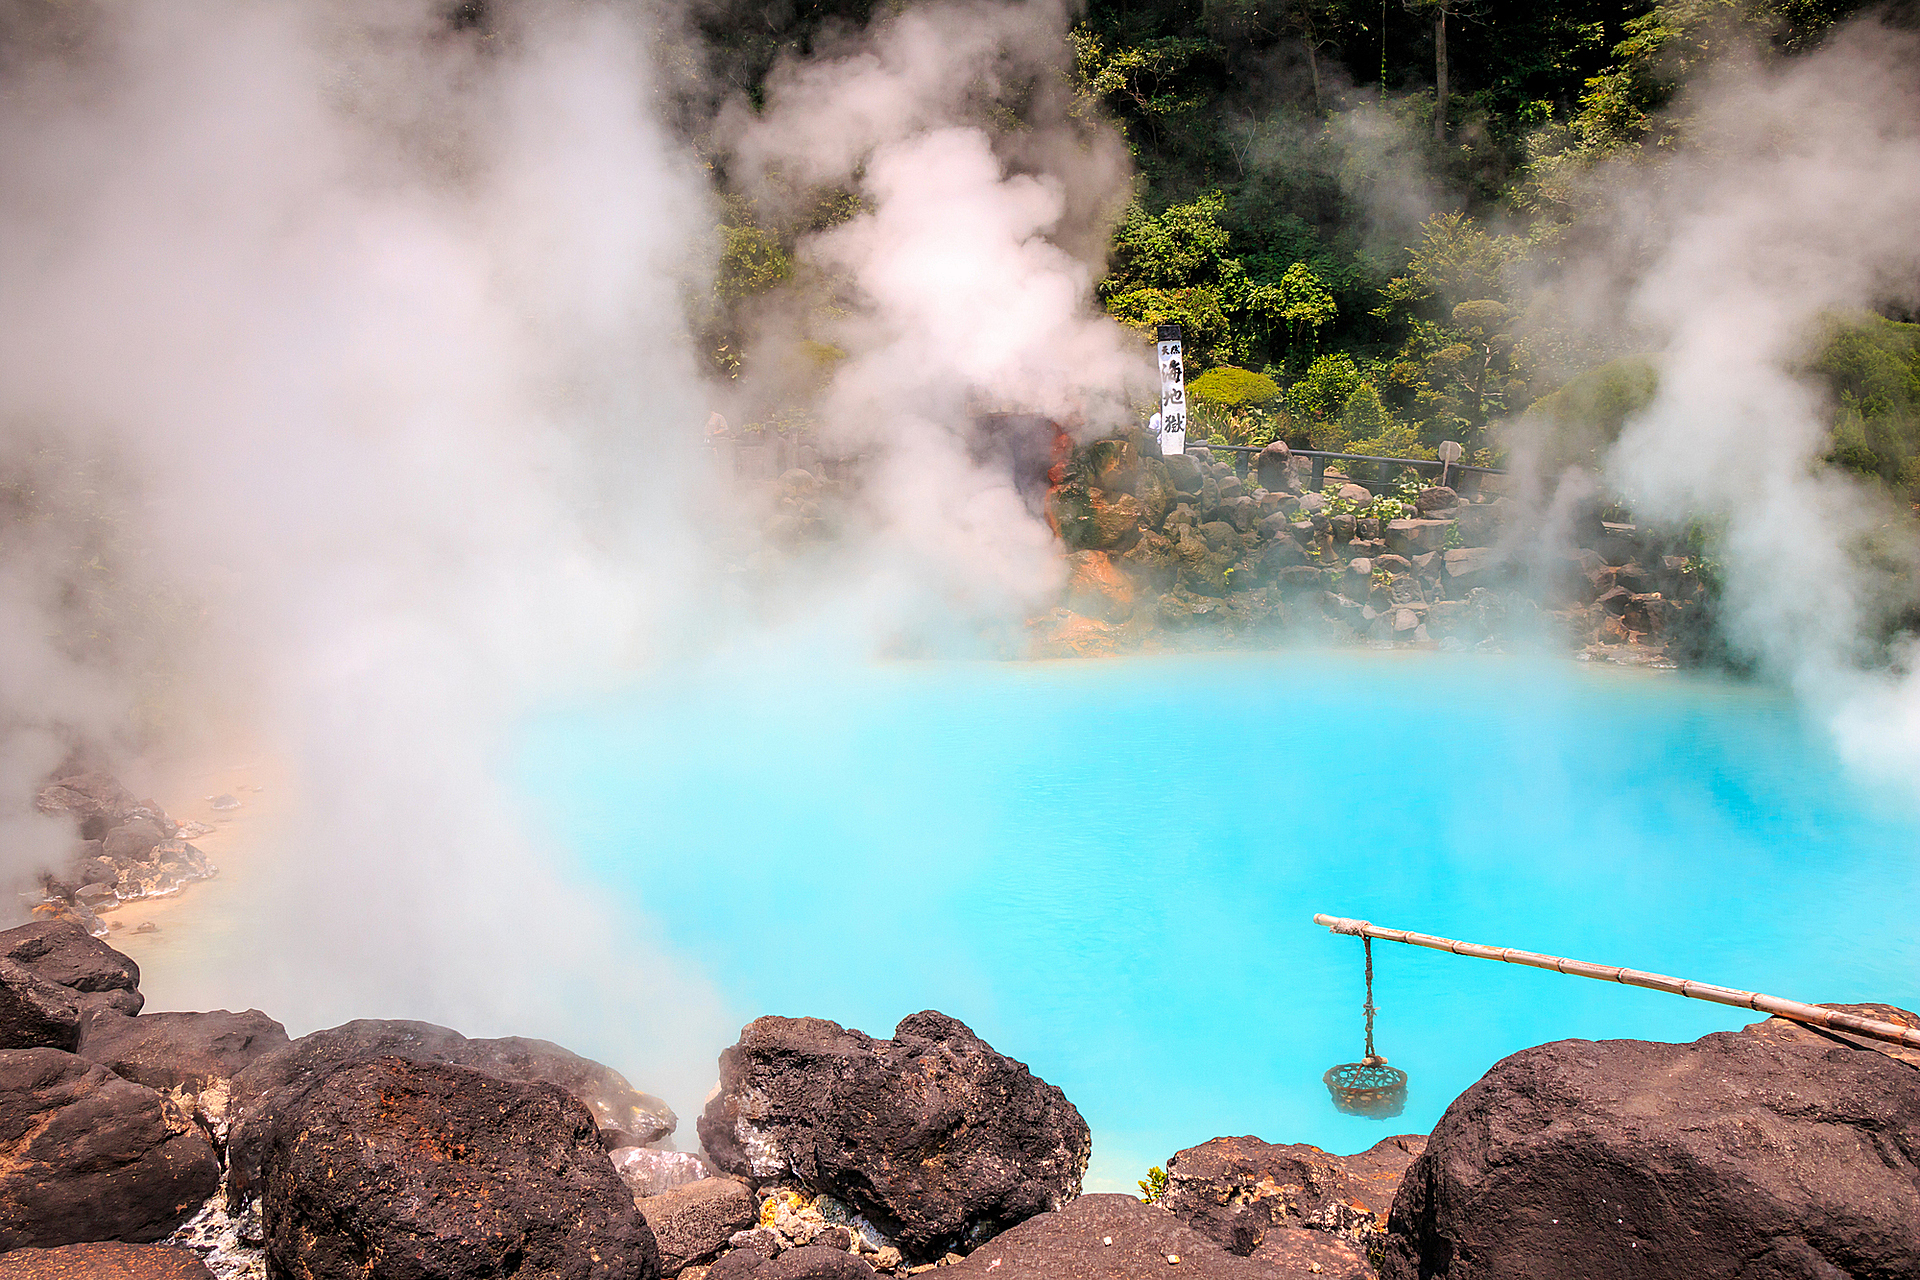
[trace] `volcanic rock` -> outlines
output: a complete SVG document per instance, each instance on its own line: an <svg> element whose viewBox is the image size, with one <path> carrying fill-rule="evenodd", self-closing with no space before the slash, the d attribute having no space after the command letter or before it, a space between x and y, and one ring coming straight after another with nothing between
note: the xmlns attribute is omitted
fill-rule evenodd
<svg viewBox="0 0 1920 1280"><path fill-rule="evenodd" d="M274 1118L262 1156L262 1215L270 1273L293 1280L376 1274L428 1280L476 1280L513 1275L572 1280L655 1280L660 1264L651 1232L600 1145L591 1113L556 1085L512 1083L463 1067L384 1056L335 1069Z"/></svg>
<svg viewBox="0 0 1920 1280"><path fill-rule="evenodd" d="M1197 461L1190 454L1170 455L1163 460L1169 482L1176 493L1190 499L1201 491L1203 473Z"/></svg>
<svg viewBox="0 0 1920 1280"><path fill-rule="evenodd" d="M1088 1127L1062 1092L987 1045L957 1020L929 1010L903 1019L891 1040L876 1040L823 1019L764 1017L750 1024L720 1058L720 1089L697 1124L702 1143L720 1169L754 1180L791 1179L814 1191L829 1193L863 1213L910 1255L933 1256L954 1245L974 1243L1077 1196L1090 1150Z"/></svg>
<svg viewBox="0 0 1920 1280"><path fill-rule="evenodd" d="M170 827L151 817L136 817L109 830L103 840L103 855L118 864L150 861L153 850L172 835Z"/></svg>
<svg viewBox="0 0 1920 1280"><path fill-rule="evenodd" d="M1276 1271L1266 1263L1230 1254L1162 1210L1126 1195L1092 1194L1012 1228L956 1264L934 1273L944 1280L1098 1280L1166 1275L1174 1280L1274 1280ZM1335 1280L1349 1280L1337 1270L1324 1273ZM1315 1232L1331 1243L1335 1238Z"/></svg>
<svg viewBox="0 0 1920 1280"><path fill-rule="evenodd" d="M1279 1233L1306 1228L1363 1243L1383 1225L1403 1175L1426 1144L1419 1134L1386 1138L1367 1151L1342 1158L1307 1144L1270 1145L1254 1137L1225 1137L1176 1153L1166 1164L1168 1184L1159 1204L1216 1244L1236 1254L1265 1257L1263 1241Z"/></svg>
<svg viewBox="0 0 1920 1280"><path fill-rule="evenodd" d="M13 1250L0 1255L0 1280L213 1280L212 1273L195 1253L187 1249L163 1245L114 1242L70 1244L50 1249L29 1248Z"/></svg>
<svg viewBox="0 0 1920 1280"><path fill-rule="evenodd" d="M622 1147L609 1152L609 1159L636 1198L656 1196L668 1191L712 1176L712 1170L700 1156L692 1153L633 1147Z"/></svg>
<svg viewBox="0 0 1920 1280"><path fill-rule="evenodd" d="M186 1220L218 1187L219 1168L208 1140L190 1121L166 1108L160 1095L74 1055L49 1048L0 1050L0 1249L106 1240L155 1242Z"/></svg>
<svg viewBox="0 0 1920 1280"><path fill-rule="evenodd" d="M1120 556L1129 577L1150 590L1161 590L1172 583L1176 572L1176 562L1171 541L1163 534L1150 530L1145 530L1135 544Z"/></svg>
<svg viewBox="0 0 1920 1280"><path fill-rule="evenodd" d="M671 1277L687 1266L713 1258L726 1247L731 1236L755 1223L758 1208L754 1198L743 1183L727 1177L708 1178L636 1201L657 1243L662 1274Z"/></svg>
<svg viewBox="0 0 1920 1280"><path fill-rule="evenodd" d="M1088 492L1091 520L1081 531L1087 546L1094 549L1124 548L1130 545L1144 521L1145 510L1139 499L1129 493L1104 491L1095 489Z"/></svg>
<svg viewBox="0 0 1920 1280"><path fill-rule="evenodd" d="M36 795L36 809L45 814L67 814L77 823L84 840L101 840L112 827L119 824L139 803L114 777L102 771L90 770L68 774L48 784Z"/></svg>
<svg viewBox="0 0 1920 1280"><path fill-rule="evenodd" d="M1067 589L1067 606L1076 613L1109 621L1123 621L1132 614L1135 601L1135 591L1132 582L1116 568L1112 552L1086 550L1069 553L1067 557L1070 573Z"/></svg>
<svg viewBox="0 0 1920 1280"><path fill-rule="evenodd" d="M1309 563L1306 552L1291 537L1272 541L1262 548L1255 563L1256 574L1262 581L1277 582L1282 570Z"/></svg>
<svg viewBox="0 0 1920 1280"><path fill-rule="evenodd" d="M1490 502L1462 504L1453 513L1464 538L1471 545L1483 545L1496 541L1499 528L1507 513L1508 504L1505 498L1496 498Z"/></svg>
<svg viewBox="0 0 1920 1280"><path fill-rule="evenodd" d="M1175 499L1175 492L1169 479L1166 464L1158 459L1142 459L1139 475L1132 491L1142 504L1145 521L1148 527L1156 528L1163 522Z"/></svg>
<svg viewBox="0 0 1920 1280"><path fill-rule="evenodd" d="M0 959L0 1049L23 1049L41 1047L72 1050L79 1041L81 1013L74 991L41 978L28 969L10 960Z"/></svg>
<svg viewBox="0 0 1920 1280"><path fill-rule="evenodd" d="M1291 463L1291 451L1284 441L1276 440L1267 445L1257 457L1254 466L1254 473L1258 483L1266 489L1275 491L1298 492L1298 484L1293 474Z"/></svg>
<svg viewBox="0 0 1920 1280"><path fill-rule="evenodd" d="M1384 535L1389 548L1397 554L1409 556L1442 549L1453 522L1445 520L1401 519L1391 521L1385 526Z"/></svg>
<svg viewBox="0 0 1920 1280"><path fill-rule="evenodd" d="M259 1058L234 1077L232 1087L228 1195L235 1207L256 1191L259 1162L270 1121L333 1071L349 1064L392 1055L412 1061L453 1063L482 1071L500 1080L555 1083L588 1107L599 1126L603 1147L642 1146L670 1135L678 1121L664 1102L635 1090L616 1071L545 1041L514 1037L473 1041L450 1029L419 1021L356 1020L338 1027L314 1032Z"/></svg>
<svg viewBox="0 0 1920 1280"><path fill-rule="evenodd" d="M121 868L115 887L117 897L122 900L171 896L195 881L211 878L218 870L198 848L182 840L166 840L153 848L150 860L131 863Z"/></svg>
<svg viewBox="0 0 1920 1280"><path fill-rule="evenodd" d="M1358 505L1365 505L1371 503L1373 496L1369 490L1359 484L1349 482L1341 486L1337 492L1337 496L1343 500Z"/></svg>
<svg viewBox="0 0 1920 1280"><path fill-rule="evenodd" d="M1690 1044L1569 1040L1525 1050L1501 1061L1448 1108L1402 1186L1391 1213L1382 1273L1391 1280L1472 1276L1474 1280L1557 1280L1604 1275L1629 1280L1785 1280L1793 1276L1920 1276L1920 1069L1876 1050L1812 1032L1762 1023L1741 1032L1710 1034Z"/></svg>
<svg viewBox="0 0 1920 1280"><path fill-rule="evenodd" d="M785 1252L771 1259L753 1250L737 1250L720 1259L707 1273L707 1280L869 1280L877 1274L868 1263L845 1252L823 1246L806 1246Z"/></svg>
<svg viewBox="0 0 1920 1280"><path fill-rule="evenodd" d="M464 1048L448 1059L504 1080L554 1083L585 1105L595 1120L604 1149L645 1145L668 1137L677 1126L677 1117L662 1099L635 1090L618 1071L547 1041L520 1037L466 1040Z"/></svg>
<svg viewBox="0 0 1920 1280"><path fill-rule="evenodd" d="M1456 583L1463 589L1485 584L1493 578L1501 564L1493 548L1452 548L1444 552L1442 559L1445 576L1450 583Z"/></svg>
<svg viewBox="0 0 1920 1280"><path fill-rule="evenodd" d="M82 1015L101 1008L136 1015L145 1001L138 991L139 969L134 961L91 935L87 927L70 920L41 921L0 932L0 955L32 972L36 977L69 989Z"/></svg>
<svg viewBox="0 0 1920 1280"><path fill-rule="evenodd" d="M227 1134L232 1078L257 1059L290 1043L283 1026L256 1009L235 1013L223 1010L202 1013L186 1012L161 1013L132 1017L111 1013L96 1013L86 1021L78 1054L126 1078L171 1097L206 1127L218 1142Z"/></svg>

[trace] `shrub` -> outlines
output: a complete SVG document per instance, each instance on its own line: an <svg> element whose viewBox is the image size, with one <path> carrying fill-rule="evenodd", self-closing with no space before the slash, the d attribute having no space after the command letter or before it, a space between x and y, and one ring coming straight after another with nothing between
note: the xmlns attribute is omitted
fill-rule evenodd
<svg viewBox="0 0 1920 1280"><path fill-rule="evenodd" d="M1228 365L1221 365L1202 374L1188 385L1187 392L1190 401L1232 411L1254 406L1267 406L1281 401L1285 394L1276 381L1267 375Z"/></svg>
<svg viewBox="0 0 1920 1280"><path fill-rule="evenodd" d="M1349 354L1335 353L1315 359L1304 376L1287 390L1287 405L1295 418L1307 424L1310 438L1316 448L1338 447L1320 444L1313 436L1313 424L1335 422L1362 381L1358 368Z"/></svg>

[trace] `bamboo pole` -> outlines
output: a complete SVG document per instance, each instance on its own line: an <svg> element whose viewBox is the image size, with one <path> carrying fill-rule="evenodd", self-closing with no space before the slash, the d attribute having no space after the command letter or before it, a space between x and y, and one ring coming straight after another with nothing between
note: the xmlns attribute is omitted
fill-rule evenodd
<svg viewBox="0 0 1920 1280"><path fill-rule="evenodd" d="M1376 926L1367 921L1315 914L1314 923L1328 927L1333 933L1382 939L1468 956L1553 970L1560 973L1620 983L1763 1012L1821 1028L1872 1038L1920 1050L1920 1030L1773 996L1619 967L1608 966L1507 948L1493 947Z"/></svg>

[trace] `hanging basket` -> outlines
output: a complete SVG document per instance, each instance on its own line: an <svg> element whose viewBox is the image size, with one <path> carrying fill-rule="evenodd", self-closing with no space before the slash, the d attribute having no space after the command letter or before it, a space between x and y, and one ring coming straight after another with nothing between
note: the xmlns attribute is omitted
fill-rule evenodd
<svg viewBox="0 0 1920 1280"><path fill-rule="evenodd" d="M1387 1118L1401 1114L1406 1100L1408 1077L1404 1071L1389 1066L1383 1058L1370 1057L1362 1061L1334 1066L1324 1073L1323 1080L1329 1089L1335 1107L1343 1113L1374 1118Z"/></svg>

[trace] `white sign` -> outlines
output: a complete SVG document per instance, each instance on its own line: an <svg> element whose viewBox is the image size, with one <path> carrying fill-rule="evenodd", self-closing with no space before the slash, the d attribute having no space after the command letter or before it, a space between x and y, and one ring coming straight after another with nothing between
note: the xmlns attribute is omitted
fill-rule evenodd
<svg viewBox="0 0 1920 1280"><path fill-rule="evenodd" d="M1182 342L1178 339L1158 341L1157 350L1162 392L1161 411L1159 415L1159 441L1163 456L1183 454L1187 423L1187 407L1185 398Z"/></svg>

